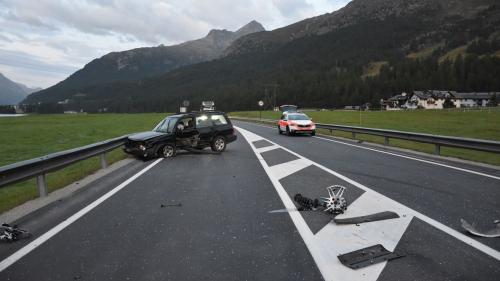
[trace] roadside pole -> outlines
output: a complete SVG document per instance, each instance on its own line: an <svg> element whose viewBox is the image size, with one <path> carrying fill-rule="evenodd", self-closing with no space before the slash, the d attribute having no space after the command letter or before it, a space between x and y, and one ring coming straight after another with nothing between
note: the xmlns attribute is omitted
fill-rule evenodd
<svg viewBox="0 0 500 281"><path fill-rule="evenodd" d="M261 100L260 99L258 103L259 107L259 120L262 121L262 116L261 114L262 108L264 104L265 103Z"/></svg>

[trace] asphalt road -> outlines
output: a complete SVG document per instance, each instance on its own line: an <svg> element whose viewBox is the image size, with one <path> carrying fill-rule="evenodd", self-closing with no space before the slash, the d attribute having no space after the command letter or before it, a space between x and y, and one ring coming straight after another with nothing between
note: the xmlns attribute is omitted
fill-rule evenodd
<svg viewBox="0 0 500 281"><path fill-rule="evenodd" d="M136 161L98 180L66 199L52 204L22 219L18 223L33 233L33 239L0 245L0 280L323 280L497 280L500 275L500 238L478 238L467 235L460 227L460 218L477 223L479 227L492 227L494 219L500 219L500 172L495 170L401 153L387 154L384 150L367 145L320 138L279 136L274 128L239 122L234 122L239 128L238 139L221 155L183 153L174 158L148 162ZM311 197L326 196L326 185L339 184L347 187L348 210L346 216L376 210L392 210L401 215L399 219L340 227L331 222L331 217L323 213L293 211L292 196L298 192ZM377 243L406 256L358 270L352 270L340 264L336 255ZM290 212L270 212L287 208Z"/></svg>

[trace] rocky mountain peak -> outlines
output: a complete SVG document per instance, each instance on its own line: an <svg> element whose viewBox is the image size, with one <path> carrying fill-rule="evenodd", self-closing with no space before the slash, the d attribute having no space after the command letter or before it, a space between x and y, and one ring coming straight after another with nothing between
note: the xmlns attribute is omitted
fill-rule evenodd
<svg viewBox="0 0 500 281"><path fill-rule="evenodd" d="M264 31L265 31L265 28L258 22L254 20L252 20L252 21L242 27L236 31L235 32L238 36L238 37L253 33Z"/></svg>

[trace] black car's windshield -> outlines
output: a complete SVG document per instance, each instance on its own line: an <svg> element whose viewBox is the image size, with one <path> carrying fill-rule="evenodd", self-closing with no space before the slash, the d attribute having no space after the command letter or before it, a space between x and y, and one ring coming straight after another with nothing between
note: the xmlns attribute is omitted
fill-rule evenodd
<svg viewBox="0 0 500 281"><path fill-rule="evenodd" d="M309 120L309 117L305 115L301 114L292 114L294 115L289 115L289 119L292 120Z"/></svg>
<svg viewBox="0 0 500 281"><path fill-rule="evenodd" d="M168 117L160 122L160 123L152 130L156 132L167 133L172 133L174 130L175 125L178 119L179 118L172 117Z"/></svg>

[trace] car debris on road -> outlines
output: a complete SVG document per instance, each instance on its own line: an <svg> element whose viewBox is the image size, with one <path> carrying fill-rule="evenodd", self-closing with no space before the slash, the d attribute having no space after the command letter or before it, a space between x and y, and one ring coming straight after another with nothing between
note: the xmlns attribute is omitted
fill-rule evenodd
<svg viewBox="0 0 500 281"><path fill-rule="evenodd" d="M334 218L334 222L337 224L357 224L377 221L390 219L399 218L399 216L397 213L390 211L383 211L385 212L380 212L368 215L355 217L347 218Z"/></svg>
<svg viewBox="0 0 500 281"><path fill-rule="evenodd" d="M371 246L351 252L340 255L338 255L338 258L342 264L352 269L357 269L382 262L404 257L404 255L388 251L385 247L380 244Z"/></svg>
<svg viewBox="0 0 500 281"><path fill-rule="evenodd" d="M308 210L317 210L322 207L325 212L328 212L334 215L344 213L347 209L347 202L343 195L346 189L345 187L338 185L328 186L327 189L329 196L327 197L323 197L321 201L318 199L312 199L305 197L300 194L296 194L294 197L294 201L300 205L299 211Z"/></svg>
<svg viewBox="0 0 500 281"><path fill-rule="evenodd" d="M500 221L498 220L495 221L496 227L492 229L485 231L481 231L476 228L472 223L472 225L463 219L461 219L461 221L462 227L470 233L474 235L482 237L491 238L500 237Z"/></svg>
<svg viewBox="0 0 500 281"><path fill-rule="evenodd" d="M5 223L0 226L0 241L7 242L14 242L18 240L30 237L31 235L28 231L21 229L16 225L10 225Z"/></svg>

